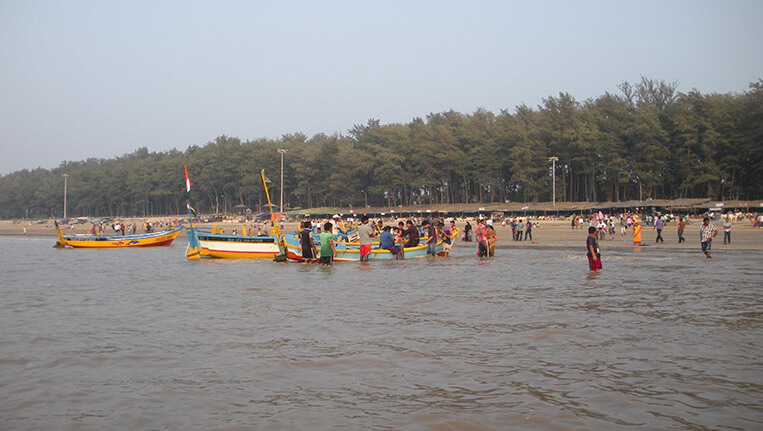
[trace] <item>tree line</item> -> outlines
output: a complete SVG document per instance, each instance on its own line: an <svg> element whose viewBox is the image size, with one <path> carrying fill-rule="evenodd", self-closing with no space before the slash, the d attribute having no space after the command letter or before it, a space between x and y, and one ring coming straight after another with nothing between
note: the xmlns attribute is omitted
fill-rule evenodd
<svg viewBox="0 0 763 431"><path fill-rule="evenodd" d="M183 165L187 165L192 183L192 205L203 214L267 209L260 178L261 168L273 180L272 203L279 205L282 148L284 207L305 208L345 206L376 207L434 203L482 203L512 201L551 201L554 188L558 201L616 201L677 198L752 199L763 197L763 80L752 83L744 93L723 94L679 93L676 83L643 78L637 83L622 82L617 91L581 102L566 92L545 98L536 110L522 104L512 112L501 110L498 114L481 109L467 115L450 110L414 119L406 124L382 124L376 118L355 126L344 134L287 134L278 139L243 140L223 135L203 146L192 145L184 151L150 152L145 147L117 158L62 162L56 169L23 170L0 177L0 218L36 218L63 215L64 174L68 174L68 216L147 216L186 213Z"/></svg>

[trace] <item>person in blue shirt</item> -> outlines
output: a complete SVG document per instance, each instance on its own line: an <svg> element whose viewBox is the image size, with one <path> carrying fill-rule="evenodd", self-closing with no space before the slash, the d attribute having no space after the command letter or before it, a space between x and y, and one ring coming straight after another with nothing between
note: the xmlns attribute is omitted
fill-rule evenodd
<svg viewBox="0 0 763 431"><path fill-rule="evenodd" d="M657 243L664 242L664 240L661 234L662 231L664 226L664 222L661 217L657 217L656 222L655 220L654 228L657 232L656 244Z"/></svg>
<svg viewBox="0 0 763 431"><path fill-rule="evenodd" d="M380 248L391 252L399 261L400 257L399 249L395 245L395 241L394 236L390 233L391 228L389 226L385 226L382 231L380 235Z"/></svg>

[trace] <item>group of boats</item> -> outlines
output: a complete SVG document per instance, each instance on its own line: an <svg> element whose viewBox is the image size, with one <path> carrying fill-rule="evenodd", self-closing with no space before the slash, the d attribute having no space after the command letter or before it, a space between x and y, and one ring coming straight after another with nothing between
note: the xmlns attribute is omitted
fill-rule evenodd
<svg viewBox="0 0 763 431"><path fill-rule="evenodd" d="M216 227L209 229L192 226L183 226L170 230L150 233L129 235L101 236L90 234L65 235L56 222L58 239L55 247L70 248L112 248L166 246L171 245L180 232L185 230L188 236L189 244L186 250L186 257L190 259L213 258L237 259L242 258L272 258L278 260L302 261L302 249L298 233L282 234L277 226L273 226L271 235L248 236L244 226L241 235L218 233ZM335 262L360 261L360 243L354 242L335 242ZM388 250L380 249L377 242L372 248L369 260L392 260L397 257ZM427 245L421 244L403 249L405 258L419 258L427 256ZM443 245L442 240L438 240L435 250L438 254L442 253ZM313 236L316 244L320 243L318 234Z"/></svg>
<svg viewBox="0 0 763 431"><path fill-rule="evenodd" d="M184 229L187 234L189 242L185 256L190 259L213 258L271 258L283 261L288 260L303 261L299 233L283 234L274 222L270 235L249 236L244 225L241 235L219 233L216 226L211 229L194 226L190 213L192 209L187 201L189 211L189 225L169 230L139 234L104 236L89 234L65 235L58 223L55 224L58 238L55 246L61 248L112 248L169 246ZM335 243L335 262L360 261L360 244L352 239L358 237L351 231L343 236L349 241ZM426 257L428 247L422 241L417 246L403 248L405 259ZM369 260L391 260L397 257L388 250L379 248L378 243L372 248ZM438 239L435 250L437 254L441 254L443 249L443 241ZM186 170L186 183L189 196L191 184ZM264 187L267 193L265 173L261 172ZM315 244L320 244L319 236L314 235ZM270 196L266 193L270 205Z"/></svg>

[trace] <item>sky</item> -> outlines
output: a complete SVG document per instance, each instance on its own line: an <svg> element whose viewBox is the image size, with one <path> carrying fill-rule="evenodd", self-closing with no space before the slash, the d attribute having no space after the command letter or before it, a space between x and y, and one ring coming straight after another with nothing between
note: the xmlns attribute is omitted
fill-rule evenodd
<svg viewBox="0 0 763 431"><path fill-rule="evenodd" d="M393 1L204 1L0 0L0 176L24 169L55 168L65 161L118 157L146 146L151 153L203 145L222 135L248 140L263 138L277 139L286 134L345 133L354 126L377 118L382 124L407 123L416 118L451 109L468 115L480 108L497 113L525 104L535 109L546 98L566 91L580 101L616 92L622 81L637 82L643 77L677 83L679 92L741 93L763 76L763 0L519 1Z"/></svg>

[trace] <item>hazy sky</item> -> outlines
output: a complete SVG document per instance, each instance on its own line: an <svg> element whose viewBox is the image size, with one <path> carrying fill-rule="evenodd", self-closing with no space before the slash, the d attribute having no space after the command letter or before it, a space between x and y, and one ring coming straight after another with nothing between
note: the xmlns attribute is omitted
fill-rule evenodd
<svg viewBox="0 0 763 431"><path fill-rule="evenodd" d="M452 109L467 114L481 107L496 113L524 103L534 108L546 97L566 91L581 101L616 90L621 81L638 81L641 76L679 83L679 92L695 88L704 93L743 92L763 75L763 0L560 1L327 1L80 1L0 0L0 174L39 167L54 168L65 160L117 157L145 146L151 151L184 150L193 145L202 145L223 134L246 140L298 132L307 134L343 132L374 117L386 125Z"/></svg>

